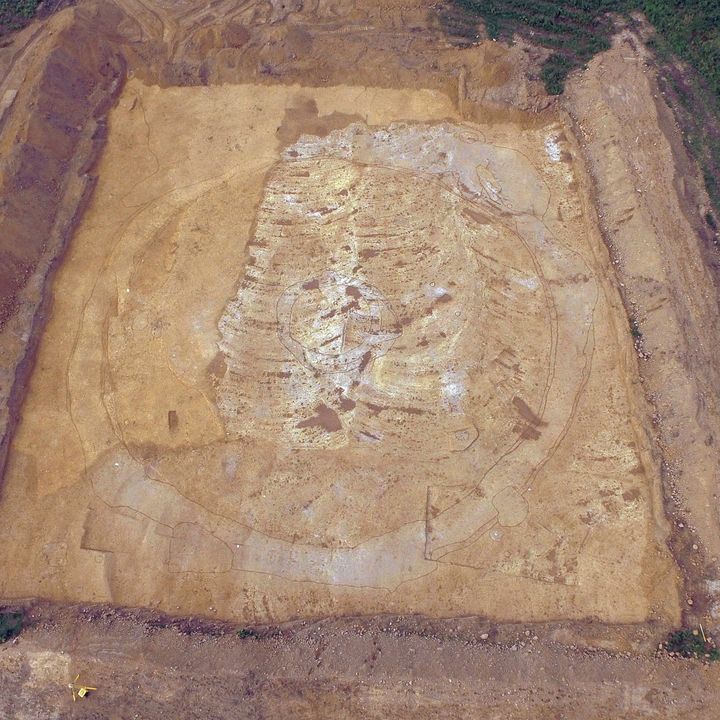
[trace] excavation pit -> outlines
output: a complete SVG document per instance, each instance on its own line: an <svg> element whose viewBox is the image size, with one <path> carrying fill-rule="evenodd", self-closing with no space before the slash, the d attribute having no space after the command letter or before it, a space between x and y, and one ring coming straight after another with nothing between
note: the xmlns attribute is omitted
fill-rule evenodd
<svg viewBox="0 0 720 720"><path fill-rule="evenodd" d="M443 92L350 86L234 85L159 88L131 79L112 112L96 190L53 285L53 304L6 471L0 539L8 550L0 594L157 607L175 613L202 613L253 623L340 614L411 613L445 616L473 614L514 621L595 618L615 624L678 616L674 568L657 519L659 489L639 417L637 370L622 305L608 278L608 258L597 232L574 142L557 121L469 123Z"/></svg>

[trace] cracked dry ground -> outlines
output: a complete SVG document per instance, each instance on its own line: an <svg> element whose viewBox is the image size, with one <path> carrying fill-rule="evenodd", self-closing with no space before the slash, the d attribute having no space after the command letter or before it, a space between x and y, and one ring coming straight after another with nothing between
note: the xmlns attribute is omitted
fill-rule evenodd
<svg viewBox="0 0 720 720"><path fill-rule="evenodd" d="M54 685L81 664L108 683L111 667L120 681L101 703L109 717L136 709L151 689L109 711L135 671L147 674L153 694L171 673L163 698L168 707L207 702L213 685L195 680L200 661L219 677L229 705L199 711L224 716L245 687L248 716L294 705L301 716L403 716L414 706L421 713L493 710L527 718L572 711L582 681L599 690L583 712L656 713L672 700L681 712L704 710L690 693L715 674L678 673L678 689L660 690L675 672L670 661L617 657L617 651L648 654L664 631L681 623L696 578L676 544L663 506L662 457L650 421L651 364L640 370L624 304L659 290L615 273L622 231L606 246L613 207L636 237L662 229L606 193L624 179L623 153L607 152L610 181L601 176L598 152L624 140L620 134L595 142L612 124L607 117L588 135L600 113L593 66L569 93L566 107L552 106L527 76L531 49L486 43L462 48L448 42L434 14L421 4L384 12L349 5L342 23L326 7L221 4L204 17L193 3L80 3L25 31L8 66L5 84L33 79L32 46L84 27L102 28L122 67L99 156L82 169L98 178L74 223L67 249L48 289L50 303L7 457L0 508L0 541L8 550L0 580L0 597L131 607L261 627L257 638L239 639L225 625L195 625L189 640L151 615L39 605L28 633L0 656L3 669L23 683L22 701L5 700L19 718L43 712ZM622 39L598 63L646 60L634 37ZM17 92L6 105L8 127L33 100ZM637 82L619 96L645 100L653 88ZM334 54L342 43L361 69L355 74ZM499 681L509 701L480 699ZM445 686L455 678L464 701L451 701ZM662 251L641 257L659 273ZM619 115L615 93L600 110ZM390 614L400 620L341 620ZM712 599L706 594L703 608L712 627ZM657 116L644 120L663 139ZM596 648L591 662L578 648ZM323 60L313 71L307 54ZM9 358L17 331L3 349Z"/></svg>

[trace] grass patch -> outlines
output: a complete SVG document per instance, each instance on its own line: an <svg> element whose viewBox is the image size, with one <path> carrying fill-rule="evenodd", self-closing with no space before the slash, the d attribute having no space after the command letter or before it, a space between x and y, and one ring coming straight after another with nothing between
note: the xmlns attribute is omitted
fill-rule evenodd
<svg viewBox="0 0 720 720"><path fill-rule="evenodd" d="M23 625L23 616L21 612L0 612L0 643L3 643L14 638L21 632Z"/></svg>

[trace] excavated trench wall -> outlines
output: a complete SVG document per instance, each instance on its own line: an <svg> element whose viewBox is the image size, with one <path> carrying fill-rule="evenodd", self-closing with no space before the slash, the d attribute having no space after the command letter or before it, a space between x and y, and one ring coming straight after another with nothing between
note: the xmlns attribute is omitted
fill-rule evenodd
<svg viewBox="0 0 720 720"><path fill-rule="evenodd" d="M0 357L0 478L3 473L10 439L28 382L39 337L49 310L49 285L77 222L90 197L95 181L93 167L106 138L105 118L123 84L126 67L122 56L86 22L70 22L59 34L48 57L38 57L21 87L6 89L5 96L13 100L0 119L0 146L4 149L0 166Z"/></svg>

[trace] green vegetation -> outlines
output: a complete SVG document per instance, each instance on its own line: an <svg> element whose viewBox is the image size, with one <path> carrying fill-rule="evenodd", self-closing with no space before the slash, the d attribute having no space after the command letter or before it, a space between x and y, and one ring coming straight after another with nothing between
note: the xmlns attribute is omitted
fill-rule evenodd
<svg viewBox="0 0 720 720"><path fill-rule="evenodd" d="M708 194L715 209L715 216L720 218L720 97L711 92L703 78L697 73L686 73L679 70L669 59L661 67L660 82L668 102L672 107L683 130L683 138L688 151L699 162ZM713 232L718 232L718 224L713 214L708 212L705 216L706 223ZM658 52L658 59L665 57L664 53ZM656 41L655 47L660 45L662 41Z"/></svg>
<svg viewBox="0 0 720 720"><path fill-rule="evenodd" d="M0 18L15 16L27 18L31 17L35 12L39 3L39 0L0 0Z"/></svg>
<svg viewBox="0 0 720 720"><path fill-rule="evenodd" d="M718 233L718 224L716 218L720 216L720 105L719 66L713 66L708 73L698 69L701 63L688 63L695 67L690 73L673 61L677 55L675 50L683 50L679 40L673 41L673 33L668 40L665 35L657 33L649 43L660 65L659 81L667 102L673 109L683 131L683 137L687 150L698 162L702 170L705 185L716 214L705 212L705 220L712 233ZM720 36L718 28L713 28L707 36L707 57L720 46ZM696 46L682 52L685 58L698 52ZM682 38L688 33L679 33Z"/></svg>
<svg viewBox="0 0 720 720"><path fill-rule="evenodd" d="M613 24L608 12L625 12L633 7L631 0L566 0L562 2L552 2L544 0L456 0L459 4L467 10L482 17L488 34L494 38L509 38L515 32L529 36L532 41L553 51L541 70L541 76L550 94L561 94L565 79L570 71L585 64L597 53L609 48Z"/></svg>
<svg viewBox="0 0 720 720"><path fill-rule="evenodd" d="M0 612L0 643L10 640L19 634L23 626L23 617L21 612Z"/></svg>
<svg viewBox="0 0 720 720"><path fill-rule="evenodd" d="M675 111L683 128L686 147L701 166L706 187L715 211L715 216L720 218L720 3L715 0L643 0L640 4L646 15L656 28L657 34L651 45L661 63L661 79L669 101L676 101ZM681 72L672 62L674 56L681 58L697 72L691 73ZM709 212L704 218L711 230L717 233L717 222Z"/></svg>
<svg viewBox="0 0 720 720"><path fill-rule="evenodd" d="M0 0L0 33L18 29L25 25L27 22L35 13L39 4L39 0Z"/></svg>
<svg viewBox="0 0 720 720"><path fill-rule="evenodd" d="M687 658L697 658L712 662L720 660L720 652L712 640L705 638L704 634L697 630L684 629L676 631L670 634L665 646L666 650L671 653L675 653Z"/></svg>
<svg viewBox="0 0 720 720"><path fill-rule="evenodd" d="M565 80L568 74L573 68L573 63L571 59L563 55L556 54L552 54L543 65L541 71L541 77L549 94L557 95L562 93Z"/></svg>
<svg viewBox="0 0 720 720"><path fill-rule="evenodd" d="M716 96L720 97L720 3L715 0L566 0L555 2L548 0L455 0L459 5L484 20L487 32L492 38L509 37L515 32L530 36L532 41L553 51L544 68L542 76L550 93L559 94L569 71L586 63L594 54L608 48L614 23L608 13L626 14L634 9L643 11L673 52L696 68L707 82Z"/></svg>
<svg viewBox="0 0 720 720"><path fill-rule="evenodd" d="M638 4L669 47L671 51L694 67L700 74L716 98L720 98L720 3L715 0L638 0Z"/></svg>
<svg viewBox="0 0 720 720"><path fill-rule="evenodd" d="M237 631L237 636L242 639L249 638L257 638L257 633L251 629L242 628Z"/></svg>

